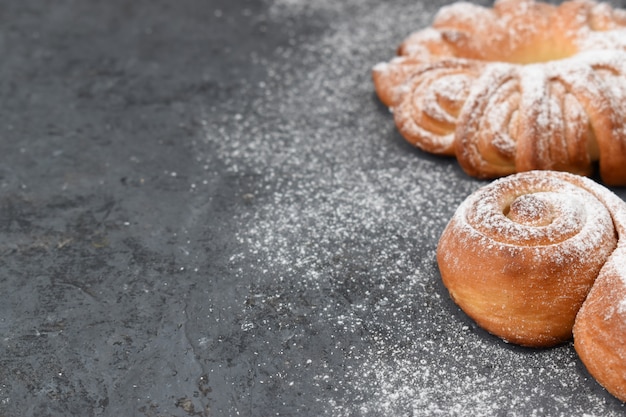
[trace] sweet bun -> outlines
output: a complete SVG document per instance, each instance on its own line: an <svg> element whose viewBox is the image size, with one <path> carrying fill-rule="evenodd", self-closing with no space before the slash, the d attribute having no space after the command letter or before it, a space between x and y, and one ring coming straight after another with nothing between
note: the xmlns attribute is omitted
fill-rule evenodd
<svg viewBox="0 0 626 417"><path fill-rule="evenodd" d="M512 343L534 347L553 346L574 337L574 346L590 373L610 392L621 400L626 402L626 203L606 188L585 177L563 172L549 171L530 171L501 178L479 189L462 203L443 232L437 248L437 259L444 285L458 306L487 331Z"/></svg>
<svg viewBox="0 0 626 417"><path fill-rule="evenodd" d="M557 6L532 0L498 0L492 9L463 2L444 7L437 13L432 26L410 35L398 48L398 56L373 68L372 75L376 91L381 101L392 109L397 127L406 140L428 152L456 157L464 170L470 175L481 178L494 178L528 170L554 170L590 175L598 164L603 183L614 185L626 185L626 129L623 123L626 118L626 11L589 0L571 0Z"/></svg>

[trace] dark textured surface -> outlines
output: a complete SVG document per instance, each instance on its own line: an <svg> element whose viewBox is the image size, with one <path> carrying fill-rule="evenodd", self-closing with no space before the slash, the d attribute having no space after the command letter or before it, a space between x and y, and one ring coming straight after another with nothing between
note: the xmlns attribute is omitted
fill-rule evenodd
<svg viewBox="0 0 626 417"><path fill-rule="evenodd" d="M482 183L465 176L453 160L431 157L414 150L400 139L385 108L376 101L368 76L371 65L389 58L396 44L411 31L426 25L443 2L308 1L154 0L123 1L65 0L50 2L27 0L0 3L0 255L0 414L5 416L435 415L621 415L625 408L589 378L569 344L550 350L527 350L509 346L480 331L448 300L433 259L437 238L458 204Z"/></svg>

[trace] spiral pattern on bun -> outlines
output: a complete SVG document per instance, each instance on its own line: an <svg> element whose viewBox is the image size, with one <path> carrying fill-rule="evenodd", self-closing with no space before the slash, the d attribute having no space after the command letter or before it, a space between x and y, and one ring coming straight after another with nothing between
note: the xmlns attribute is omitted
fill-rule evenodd
<svg viewBox="0 0 626 417"><path fill-rule="evenodd" d="M476 191L462 203L443 232L437 248L437 259L444 284L457 305L487 331L512 343L534 347L549 347L570 339L574 333L575 346L590 373L612 393L622 400L626 400L626 264L626 203L604 187L587 178L565 172L547 171L530 171L502 178Z"/></svg>
<svg viewBox="0 0 626 417"><path fill-rule="evenodd" d="M626 131L622 123L626 115L626 11L590 0L570 0L557 6L533 0L496 0L493 9L461 2L444 7L436 15L432 26L410 35L399 47L395 59L375 65L372 72L375 89L381 101L392 109L397 128L406 140L425 151L438 154L456 156L462 168L470 175L481 178L495 178L513 173L539 169L565 171L583 175L590 175L598 164L603 183L614 185L626 185Z"/></svg>

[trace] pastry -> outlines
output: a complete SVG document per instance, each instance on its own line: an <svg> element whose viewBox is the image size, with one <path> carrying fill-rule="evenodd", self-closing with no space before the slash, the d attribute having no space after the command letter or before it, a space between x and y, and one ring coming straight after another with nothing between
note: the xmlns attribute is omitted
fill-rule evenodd
<svg viewBox="0 0 626 417"><path fill-rule="evenodd" d="M494 178L528 170L555 170L590 175L598 164L603 183L614 185L626 185L626 129L622 122L626 117L626 11L589 0L571 0L556 6L532 0L498 0L492 9L463 2L444 7L437 14L431 27L412 34L398 48L398 56L374 67L372 74L376 91L381 101L392 109L398 130L410 142L428 152L456 157L466 173L481 178Z"/></svg>
<svg viewBox="0 0 626 417"><path fill-rule="evenodd" d="M479 189L462 203L445 229L437 247L437 259L443 282L456 304L487 331L512 343L533 347L549 347L568 340L574 335L575 347L590 373L612 394L626 401L626 222L626 203L607 189L587 178L565 172L547 171L530 171L505 177Z"/></svg>

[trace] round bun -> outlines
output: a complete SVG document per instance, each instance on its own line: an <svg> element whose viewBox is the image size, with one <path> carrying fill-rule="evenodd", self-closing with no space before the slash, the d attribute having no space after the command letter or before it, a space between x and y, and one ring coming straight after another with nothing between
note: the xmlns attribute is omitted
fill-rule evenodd
<svg viewBox="0 0 626 417"><path fill-rule="evenodd" d="M376 91L381 101L392 109L398 130L411 143L428 152L455 156L467 174L481 178L494 178L528 170L555 170L590 175L598 163L603 183L614 185L626 185L626 129L622 123L626 118L626 11L589 0L571 0L556 6L531 0L498 0L492 9L463 2L444 7L438 12L431 27L412 34L398 47L398 57L375 66L372 73Z"/></svg>
<svg viewBox="0 0 626 417"><path fill-rule="evenodd" d="M574 346L590 372L609 392L626 402L626 237L626 203L607 189L587 178L569 173L552 171L530 171L505 177L479 189L462 203L445 229L437 247L437 259L443 282L455 302L484 329L512 343L534 347L552 346L574 337Z"/></svg>

